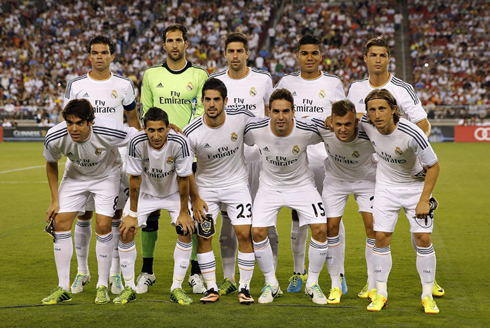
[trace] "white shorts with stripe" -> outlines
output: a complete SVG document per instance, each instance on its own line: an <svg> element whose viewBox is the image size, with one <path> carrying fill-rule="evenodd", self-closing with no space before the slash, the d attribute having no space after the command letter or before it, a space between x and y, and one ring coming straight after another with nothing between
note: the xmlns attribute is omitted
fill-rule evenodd
<svg viewBox="0 0 490 328"><path fill-rule="evenodd" d="M415 209L419 201L424 186L393 187L384 185L377 183L375 190L373 209L374 231L390 232L394 232L400 211L403 207L410 225L410 233L432 233L433 227L433 219L415 219Z"/></svg>
<svg viewBox="0 0 490 328"><path fill-rule="evenodd" d="M277 215L280 209L284 206L289 208L298 212L300 226L312 224L326 224L326 217L324 207L321 197L316 189L314 185L308 185L289 190L273 190L261 185L254 200L253 213L253 218L252 227L265 227L276 226L277 222Z"/></svg>

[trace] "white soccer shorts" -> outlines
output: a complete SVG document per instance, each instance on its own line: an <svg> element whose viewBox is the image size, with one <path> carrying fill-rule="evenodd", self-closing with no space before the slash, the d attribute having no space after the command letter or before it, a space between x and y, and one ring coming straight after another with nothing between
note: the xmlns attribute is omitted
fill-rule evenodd
<svg viewBox="0 0 490 328"><path fill-rule="evenodd" d="M325 207L327 218L342 217L349 197L352 193L358 205L359 212L367 212L372 213L373 209L373 202L375 186L375 181L367 180L350 181L337 179L326 176L323 188L322 198L325 205Z"/></svg>
<svg viewBox="0 0 490 328"><path fill-rule="evenodd" d="M397 188L377 183L375 190L373 209L374 231L390 232L394 232L399 215L400 210L404 208L408 220L410 224L410 233L432 233L433 227L433 219L415 219L415 209L420 199L423 190L423 186Z"/></svg>
<svg viewBox="0 0 490 328"><path fill-rule="evenodd" d="M87 180L80 180L64 176L59 187L59 200L60 208L59 213L68 212L84 212L87 201L90 195L93 195L95 204L94 208L96 213L107 216L112 217L114 216L117 205L120 180L120 175L118 171L102 178Z"/></svg>
<svg viewBox="0 0 490 328"><path fill-rule="evenodd" d="M233 226L238 225L251 225L252 221L252 201L248 185L245 182L232 187L223 189L199 188L198 186L198 191L200 196L206 203L208 207L208 211L213 217L215 225L220 209L221 208L225 209L230 219Z"/></svg>
<svg viewBox="0 0 490 328"><path fill-rule="evenodd" d="M171 218L171 224L174 225L177 220L180 213L181 204L180 201L180 196L179 191L169 196L165 197L157 197L140 192L138 200L138 208L137 212L138 216L138 227L142 228L146 227L148 218L151 213L157 210L167 210ZM129 214L130 207L130 200L128 199L123 211L123 217Z"/></svg>
<svg viewBox="0 0 490 328"><path fill-rule="evenodd" d="M277 215L280 209L285 206L298 212L300 226L315 224L324 224L327 222L323 203L321 197L313 184L289 190L272 190L261 185L254 200L253 213L253 218L252 227L265 227L276 226L277 222Z"/></svg>

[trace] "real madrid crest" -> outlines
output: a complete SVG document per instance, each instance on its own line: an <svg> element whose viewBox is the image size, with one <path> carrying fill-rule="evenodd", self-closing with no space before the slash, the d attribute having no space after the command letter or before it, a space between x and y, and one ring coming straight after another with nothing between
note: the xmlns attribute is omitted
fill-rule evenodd
<svg viewBox="0 0 490 328"><path fill-rule="evenodd" d="M95 150L95 154L98 156L100 156L102 153L102 149L100 148L96 148Z"/></svg>
<svg viewBox="0 0 490 328"><path fill-rule="evenodd" d="M250 96L254 97L255 96L257 95L257 91L256 91L255 87L251 87L250 91L249 92Z"/></svg>
<svg viewBox="0 0 490 328"><path fill-rule="evenodd" d="M294 145L292 151L292 152L294 155L298 154L300 150L298 146L299 145Z"/></svg>
<svg viewBox="0 0 490 328"><path fill-rule="evenodd" d="M168 164L173 164L174 162L174 158L170 156L169 156L166 162Z"/></svg>
<svg viewBox="0 0 490 328"><path fill-rule="evenodd" d="M320 90L319 95L318 93L319 98L320 98L324 99L326 96L326 94L324 90Z"/></svg>
<svg viewBox="0 0 490 328"><path fill-rule="evenodd" d="M113 99L117 99L118 97L117 91L116 90L112 90L111 96Z"/></svg>
<svg viewBox="0 0 490 328"><path fill-rule="evenodd" d="M231 140L234 142L236 142L238 138L238 136L234 131L231 135Z"/></svg>
<svg viewBox="0 0 490 328"><path fill-rule="evenodd" d="M358 151L355 151L352 153L352 157L356 158L360 157L360 153Z"/></svg>
<svg viewBox="0 0 490 328"><path fill-rule="evenodd" d="M396 147L395 152L395 154L400 155L400 156L404 154L403 153L402 150L398 147Z"/></svg>
<svg viewBox="0 0 490 328"><path fill-rule="evenodd" d="M188 91L192 91L194 87L193 88L193 83L191 82L189 82L186 88L187 88Z"/></svg>

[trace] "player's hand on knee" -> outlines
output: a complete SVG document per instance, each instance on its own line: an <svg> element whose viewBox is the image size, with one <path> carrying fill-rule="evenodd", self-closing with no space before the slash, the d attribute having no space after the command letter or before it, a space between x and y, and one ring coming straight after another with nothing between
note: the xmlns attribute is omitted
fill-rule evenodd
<svg viewBox="0 0 490 328"><path fill-rule="evenodd" d="M55 218L59 211L59 203L57 202L52 202L46 212L47 216L46 218L46 222L49 222L52 221L50 220Z"/></svg>
<svg viewBox="0 0 490 328"><path fill-rule="evenodd" d="M196 222L201 223L202 221L205 217L208 210L208 207L205 201L200 198L199 198L192 202L192 206L194 218Z"/></svg>
<svg viewBox="0 0 490 328"><path fill-rule="evenodd" d="M417 205L415 210L416 218L417 218L421 219L426 218L430 211L430 207L429 200L420 200Z"/></svg>
<svg viewBox="0 0 490 328"><path fill-rule="evenodd" d="M119 231L122 238L122 239L126 240L130 235L135 236L137 232L138 225L138 221L137 218L128 215L128 216L124 217L119 227Z"/></svg>
<svg viewBox="0 0 490 328"><path fill-rule="evenodd" d="M191 235L193 234L195 227L194 221L188 213L184 213L180 214L176 221L175 225L177 226L181 225L184 233L184 236Z"/></svg>

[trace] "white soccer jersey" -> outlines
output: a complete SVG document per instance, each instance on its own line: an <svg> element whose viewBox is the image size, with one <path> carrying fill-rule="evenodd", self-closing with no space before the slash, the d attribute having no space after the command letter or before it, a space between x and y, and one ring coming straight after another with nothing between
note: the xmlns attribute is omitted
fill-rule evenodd
<svg viewBox="0 0 490 328"><path fill-rule="evenodd" d="M108 119L100 118L96 118L91 128L91 134L88 140L80 143L73 141L68 132L66 122L63 122L50 129L46 135L44 143L44 156L48 162L56 162L60 160L63 153L69 160L65 168L65 175L68 177L83 180L89 180L102 177L107 176L115 170L120 170L121 160L117 147L121 147L126 146L131 138L138 133L138 130L113 121Z"/></svg>
<svg viewBox="0 0 490 328"><path fill-rule="evenodd" d="M323 72L317 79L309 80L302 78L300 72L298 71L283 77L276 86L275 89L284 88L290 91L293 95L295 104L294 108L296 117L301 118L306 116L311 117L326 117L331 115L331 107L334 102L345 99L345 91L342 82L338 76ZM327 155L322 145L318 145L313 147L308 147L308 159L312 165L323 165L323 162Z"/></svg>
<svg viewBox="0 0 490 328"><path fill-rule="evenodd" d="M366 132L378 156L378 160L376 176L376 182L392 186L408 185L419 186L424 184L424 180L413 177L425 167L429 167L438 162L437 156L429 143L425 134L419 127L405 119L401 118L392 134L386 135L380 134L372 124L366 122L364 117L360 124L360 128Z"/></svg>
<svg viewBox="0 0 490 328"><path fill-rule="evenodd" d="M119 123L123 123L124 117L124 110L134 110L136 105L135 100L136 97L134 88L131 80L112 73L109 79L101 81L92 79L89 74L85 74L70 81L67 86L64 97L64 108L71 99L87 99L92 104L96 117L104 117L109 118Z"/></svg>
<svg viewBox="0 0 490 328"><path fill-rule="evenodd" d="M145 131L141 131L135 136L131 140L128 147L127 173L134 176L141 176L141 183L140 190L142 193L161 198L167 197L177 192L178 188L177 176L182 177L186 177L192 175L192 165L194 157L190 150L189 142L186 137L178 134L171 130L167 135L167 140L162 149L158 150L152 148L149 143L149 139Z"/></svg>
<svg viewBox="0 0 490 328"><path fill-rule="evenodd" d="M357 113L366 113L366 111L364 99L370 92L376 89L386 89L392 93L395 98L404 118L414 123L427 119L427 114L421 104L420 100L411 85L397 78L391 74L388 82L384 85L376 88L371 85L368 78L358 81L354 81L349 88L347 98L355 105Z"/></svg>
<svg viewBox="0 0 490 328"><path fill-rule="evenodd" d="M375 151L366 133L359 130L356 137L352 142L343 142L338 139L335 133L326 128L323 119L312 119L323 139L328 156L325 163L326 176L338 179L350 181L369 180L374 180L376 172L376 165L373 159L373 155Z"/></svg>
<svg viewBox="0 0 490 328"><path fill-rule="evenodd" d="M271 75L267 72L253 68L249 68L249 73L244 78L238 79L229 78L228 70L214 74L210 76L222 80L226 86L228 94L228 101L227 108L234 109L243 109L250 110L255 116L260 118L264 117L264 111L265 105L269 105L269 99L273 89L273 83ZM260 161L260 155L257 147L250 147L245 144L244 153L246 163L250 163Z"/></svg>
<svg viewBox="0 0 490 328"><path fill-rule="evenodd" d="M315 185L314 180L313 173L309 167L306 151L307 146L321 142L322 138L314 126L295 120L292 132L287 137L279 137L273 134L270 124L270 118L264 118L262 120L248 124L245 131L245 143L249 145L258 145L262 156L262 167L260 175L260 186L266 186L271 189L277 190L292 189L300 186Z"/></svg>
<svg viewBox="0 0 490 328"><path fill-rule="evenodd" d="M224 124L217 128L212 128L204 123L204 116L200 117L183 129L185 135L188 137L191 148L197 158L197 168L195 180L198 187L213 188L228 188L240 183L247 182L248 178L247 172L244 163L243 142L245 126L254 119L253 113L246 110L231 110L225 109L224 113L226 116Z"/></svg>
<svg viewBox="0 0 490 328"><path fill-rule="evenodd" d="M238 79L229 78L228 70L210 75L210 78L216 78L224 82L227 88L228 96L227 109L244 109L249 110L257 117L264 117L264 105L269 105L269 99L273 89L273 83L270 73L253 68L249 68L249 73L244 78Z"/></svg>

